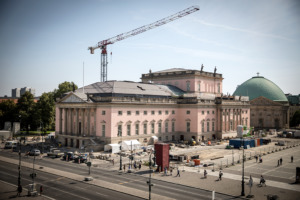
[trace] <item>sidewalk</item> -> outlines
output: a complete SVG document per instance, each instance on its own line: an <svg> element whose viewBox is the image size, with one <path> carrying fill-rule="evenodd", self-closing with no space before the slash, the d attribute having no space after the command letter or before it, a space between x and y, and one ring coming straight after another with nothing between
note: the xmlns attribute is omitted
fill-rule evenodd
<svg viewBox="0 0 300 200"><path fill-rule="evenodd" d="M43 200L51 200L53 199L44 195L40 196L36 196L32 197L28 196L27 195L28 190L25 188L24 187L20 197L17 196L17 186L0 180L0 200L8 200L15 199L13 200L22 199L26 199Z"/></svg>

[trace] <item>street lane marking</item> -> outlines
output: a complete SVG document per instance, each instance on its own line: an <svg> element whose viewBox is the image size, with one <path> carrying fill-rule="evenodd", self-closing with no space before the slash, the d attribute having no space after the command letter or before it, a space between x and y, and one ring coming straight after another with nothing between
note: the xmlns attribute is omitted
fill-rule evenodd
<svg viewBox="0 0 300 200"><path fill-rule="evenodd" d="M97 192L96 193L98 194L106 197L108 196Z"/></svg>

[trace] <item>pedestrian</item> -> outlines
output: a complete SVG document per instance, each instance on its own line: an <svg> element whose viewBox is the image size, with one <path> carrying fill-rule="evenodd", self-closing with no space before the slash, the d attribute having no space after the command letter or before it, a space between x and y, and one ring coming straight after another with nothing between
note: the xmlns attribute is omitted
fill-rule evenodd
<svg viewBox="0 0 300 200"><path fill-rule="evenodd" d="M280 164L280 160L278 160L278 165L277 166L281 165Z"/></svg>
<svg viewBox="0 0 300 200"><path fill-rule="evenodd" d="M255 157L256 159L256 164L258 160L258 158L257 154Z"/></svg>
<svg viewBox="0 0 300 200"><path fill-rule="evenodd" d="M223 174L221 170L219 172L219 181L221 181L222 180L222 176Z"/></svg>
<svg viewBox="0 0 300 200"><path fill-rule="evenodd" d="M167 176L167 167L164 167L164 175Z"/></svg>
<svg viewBox="0 0 300 200"><path fill-rule="evenodd" d="M114 159L112 159L112 163L114 167Z"/></svg>
<svg viewBox="0 0 300 200"><path fill-rule="evenodd" d="M170 176L172 176L172 167L170 167Z"/></svg>
<svg viewBox="0 0 300 200"><path fill-rule="evenodd" d="M141 170L141 161L139 164L139 170Z"/></svg>
<svg viewBox="0 0 300 200"><path fill-rule="evenodd" d="M180 171L178 167L177 169L177 173L176 177L179 176L180 178Z"/></svg>
<svg viewBox="0 0 300 200"><path fill-rule="evenodd" d="M17 196L20 196L22 192L22 186L20 185L18 185L17 191L17 193L18 191Z"/></svg>
<svg viewBox="0 0 300 200"><path fill-rule="evenodd" d="M291 163L293 163L293 156L291 156Z"/></svg>
<svg viewBox="0 0 300 200"><path fill-rule="evenodd" d="M136 171L137 166L135 161L134 164L134 168Z"/></svg>
<svg viewBox="0 0 300 200"><path fill-rule="evenodd" d="M282 165L283 160L281 156L280 161L280 165Z"/></svg>
<svg viewBox="0 0 300 200"><path fill-rule="evenodd" d="M123 167L124 173L126 169L126 165L124 163Z"/></svg>
<svg viewBox="0 0 300 200"><path fill-rule="evenodd" d="M263 184L266 186L265 180L261 174L260 183L260 185L263 186Z"/></svg>
<svg viewBox="0 0 300 200"><path fill-rule="evenodd" d="M204 170L204 178L207 178L207 172L208 171Z"/></svg>
<svg viewBox="0 0 300 200"><path fill-rule="evenodd" d="M40 195L42 195L43 190L43 186L41 184L40 189Z"/></svg>
<svg viewBox="0 0 300 200"><path fill-rule="evenodd" d="M248 185L249 183L250 190L249 194L251 194L251 189L253 184L253 180L251 174L249 180L249 181Z"/></svg>

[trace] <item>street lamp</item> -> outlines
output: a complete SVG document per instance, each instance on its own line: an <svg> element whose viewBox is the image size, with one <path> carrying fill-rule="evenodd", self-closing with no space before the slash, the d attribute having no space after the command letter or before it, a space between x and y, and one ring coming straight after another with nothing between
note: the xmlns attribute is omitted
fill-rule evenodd
<svg viewBox="0 0 300 200"><path fill-rule="evenodd" d="M21 184L21 138L20 136L19 147L19 161L18 172L19 170L18 175L18 186L22 185Z"/></svg>
<svg viewBox="0 0 300 200"><path fill-rule="evenodd" d="M147 181L147 183L149 186L149 200L151 200L151 187L154 186L151 182L152 165L152 161L151 157L152 153L154 156L153 158L154 162L154 166L153 164L154 168L156 166L156 162L155 151L153 151L153 153L151 151L149 158L149 170L150 168L149 172L150 170L149 177L149 181Z"/></svg>
<svg viewBox="0 0 300 200"><path fill-rule="evenodd" d="M119 129L118 131L118 136L121 136L121 140L120 151L120 166L119 170L122 171L122 133Z"/></svg>
<svg viewBox="0 0 300 200"><path fill-rule="evenodd" d="M244 160L245 162L244 155L244 139L242 135L242 143L243 153L242 160L243 158L242 169L242 187L241 196L245 196L244 185L245 181L244 183Z"/></svg>

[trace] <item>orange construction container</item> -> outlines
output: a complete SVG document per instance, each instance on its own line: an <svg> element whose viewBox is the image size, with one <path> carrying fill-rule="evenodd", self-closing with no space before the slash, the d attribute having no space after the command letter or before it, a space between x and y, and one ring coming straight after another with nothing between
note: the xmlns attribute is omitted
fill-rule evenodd
<svg viewBox="0 0 300 200"><path fill-rule="evenodd" d="M208 145L211 145L211 141L208 141Z"/></svg>
<svg viewBox="0 0 300 200"><path fill-rule="evenodd" d="M193 160L195 164L195 166L201 165L200 164L200 159L195 159Z"/></svg>
<svg viewBox="0 0 300 200"><path fill-rule="evenodd" d="M257 146L260 146L260 139L257 139Z"/></svg>

